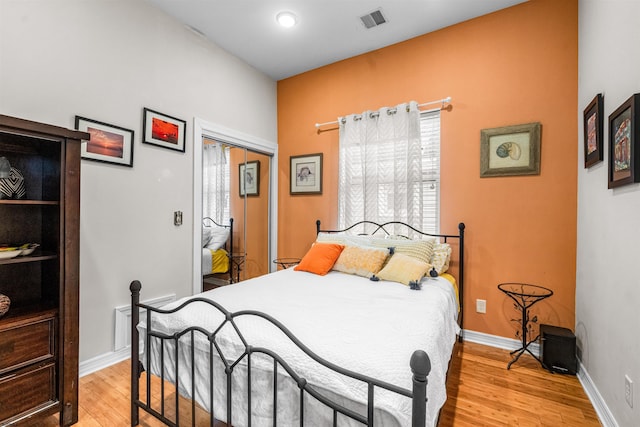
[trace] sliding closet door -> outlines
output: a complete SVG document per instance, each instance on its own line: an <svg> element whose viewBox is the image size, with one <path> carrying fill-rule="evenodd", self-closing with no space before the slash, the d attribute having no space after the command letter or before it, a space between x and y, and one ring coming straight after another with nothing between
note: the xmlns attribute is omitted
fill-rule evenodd
<svg viewBox="0 0 640 427"><path fill-rule="evenodd" d="M270 189L269 185L270 169L270 157L263 154L247 151L247 171L255 171L256 177L255 188L247 183L245 211L246 221L246 242L245 277L249 278L267 274L269 270L269 207Z"/></svg>
<svg viewBox="0 0 640 427"><path fill-rule="evenodd" d="M218 278L216 286L229 285L229 274L206 274L205 280L199 279L206 269L201 267L207 263L200 260L205 256L201 243L202 229L198 225L207 212L218 212L218 209L212 209L205 206L212 202L204 193L212 187L206 182L205 161L205 146L209 144L219 144L226 149L223 160L215 160L216 164L224 165L226 173L225 184L226 197L216 198L221 206L229 206L224 216L227 224L229 217L233 219L234 232L231 238L233 242L232 260L233 276L232 283L276 271L272 260L277 255L276 240L270 237L277 233L277 223L275 217L277 213L277 169L272 166L277 163L277 145L266 140L254 137L197 119L194 123L195 133L201 137L195 139L194 170L196 196L194 196L194 212L201 213L195 217L194 260L194 293L201 292L203 283Z"/></svg>
<svg viewBox="0 0 640 427"><path fill-rule="evenodd" d="M234 280L242 280L263 275L269 272L269 230L270 156L254 152L238 147L232 147L230 151L231 165L231 178L230 207L231 215L234 219L233 253L234 275Z"/></svg>
<svg viewBox="0 0 640 427"><path fill-rule="evenodd" d="M240 147L231 147L230 152L230 215L234 220L233 229L233 251L232 258L233 282L247 279L246 268L247 238L246 233L247 189L251 194L252 188L247 186L245 178L252 175L251 165L247 164L247 150ZM252 183L251 177L248 181Z"/></svg>

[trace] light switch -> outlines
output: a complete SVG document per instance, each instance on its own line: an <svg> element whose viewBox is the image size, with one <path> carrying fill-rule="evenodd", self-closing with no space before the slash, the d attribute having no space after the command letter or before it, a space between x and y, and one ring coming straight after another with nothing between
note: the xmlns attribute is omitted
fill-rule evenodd
<svg viewBox="0 0 640 427"><path fill-rule="evenodd" d="M175 211L174 214L174 225L177 226L183 225L182 224L182 218L183 214L182 211Z"/></svg>

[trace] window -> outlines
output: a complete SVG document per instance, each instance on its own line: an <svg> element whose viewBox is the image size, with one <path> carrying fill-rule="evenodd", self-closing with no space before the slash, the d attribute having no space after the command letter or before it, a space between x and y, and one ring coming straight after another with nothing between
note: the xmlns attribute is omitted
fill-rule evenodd
<svg viewBox="0 0 640 427"><path fill-rule="evenodd" d="M360 220L365 219L381 223L391 221L401 221L406 222L426 232L435 233L439 232L440 213L439 205L440 195L440 110L419 113L419 136L409 137L395 137L399 131L377 128L373 130L369 125L354 131L347 129L341 137L339 180L339 227L346 227ZM419 160L413 153L419 153Z"/></svg>
<svg viewBox="0 0 640 427"><path fill-rule="evenodd" d="M420 128L422 148L423 182L423 200L424 212L422 230L431 233L439 233L440 215L440 111L423 112L420 116Z"/></svg>

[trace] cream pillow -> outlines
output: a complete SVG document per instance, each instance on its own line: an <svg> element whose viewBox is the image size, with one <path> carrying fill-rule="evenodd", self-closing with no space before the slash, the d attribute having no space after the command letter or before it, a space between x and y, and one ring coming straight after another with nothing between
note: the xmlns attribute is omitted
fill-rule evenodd
<svg viewBox="0 0 640 427"><path fill-rule="evenodd" d="M451 246L447 243L436 243L434 246L432 258L431 259L431 263L435 269L439 274L443 274L448 270L449 266L451 253L452 251Z"/></svg>
<svg viewBox="0 0 640 427"><path fill-rule="evenodd" d="M356 246L350 246L346 245L333 267L334 270L349 274L353 274L365 277L370 277L379 272L389 255L390 251L388 248L371 248Z"/></svg>
<svg viewBox="0 0 640 427"><path fill-rule="evenodd" d="M425 263L429 264L433 253L433 248L436 241L435 238L417 239L419 240L399 239L370 238L368 245L376 247L394 247L393 253L398 254L403 254L417 259Z"/></svg>
<svg viewBox="0 0 640 427"><path fill-rule="evenodd" d="M409 285L413 282L418 283L431 268L431 265L416 258L400 253L395 253L389 260L385 266L377 275L378 279L397 282Z"/></svg>

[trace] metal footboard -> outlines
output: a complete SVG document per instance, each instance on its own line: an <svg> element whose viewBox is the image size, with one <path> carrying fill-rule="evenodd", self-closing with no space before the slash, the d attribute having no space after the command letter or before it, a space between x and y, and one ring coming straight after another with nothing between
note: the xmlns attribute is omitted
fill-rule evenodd
<svg viewBox="0 0 640 427"><path fill-rule="evenodd" d="M277 425L278 391L278 370L283 369L299 388L299 412L300 426L304 426L304 401L305 393L333 411L333 427L338 426L338 413L363 425L374 426L375 388L387 390L412 399L412 427L424 427L426 419L427 390L427 377L431 369L429 357L424 351L418 350L413 353L409 364L413 374L412 390L408 390L338 366L320 357L308 348L281 323L267 314L258 311L246 310L232 313L214 301L202 298L193 298L170 310L157 309L140 303L141 282L135 280L130 285L132 310L131 338L131 426L139 425L139 409L145 411L168 426L180 426L179 383L179 360L182 347L180 338L186 339L190 346L191 386L191 416L186 424L196 426L195 353L195 335L200 334L209 341L209 426L220 426L220 421L215 419L214 409L214 357L223 362L226 379L226 426L232 426L232 374L242 361L246 359L247 375L247 425L251 427L252 407L251 397L252 393L251 372L253 354L261 354L273 359L273 426ZM367 386L367 405L366 416L340 404L320 393L292 368L280 355L268 348L253 346L247 342L236 323L236 319L248 316L259 317L271 323L286 335L296 346L317 363L333 371L361 382ZM197 326L192 326L171 335L152 330L152 315L174 313L195 302L202 302L210 305L212 310L218 310L225 318L212 332ZM151 373L147 371L145 401L140 400L140 377L143 371L143 366L139 358L140 353L138 324L141 310L146 310L146 332L145 336L146 366L150 367L151 339L160 341L160 405L152 405ZM166 342L174 342L175 396L175 420L168 419L165 408L164 347ZM242 342L245 351L233 361L227 361L215 338L227 323L233 328Z"/></svg>

